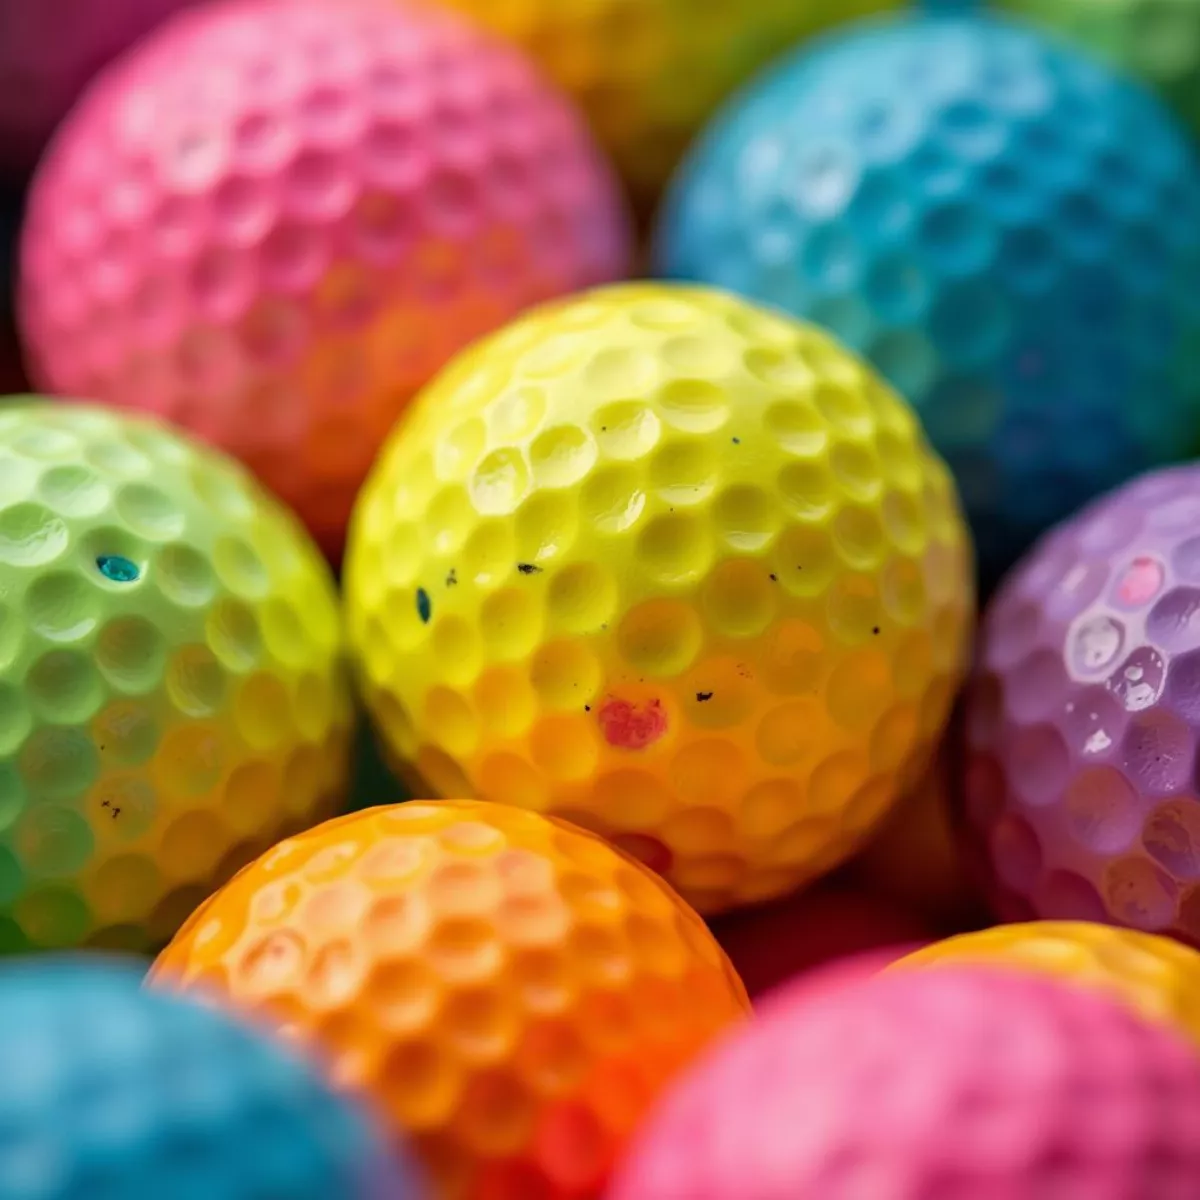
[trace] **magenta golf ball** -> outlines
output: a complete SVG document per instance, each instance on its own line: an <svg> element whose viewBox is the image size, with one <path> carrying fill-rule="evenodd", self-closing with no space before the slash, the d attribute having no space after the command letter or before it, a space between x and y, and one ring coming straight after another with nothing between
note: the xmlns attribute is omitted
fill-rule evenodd
<svg viewBox="0 0 1200 1200"><path fill-rule="evenodd" d="M1146 475L1105 496L1046 536L1011 574L987 611L967 703L966 820L996 908L1006 918L1048 917L1098 920L1177 936L1200 944L1200 801L1197 797L1197 749L1200 744L1200 466L1185 466Z"/></svg>
<svg viewBox="0 0 1200 1200"><path fill-rule="evenodd" d="M1043 976L984 967L948 967L867 978L830 976L822 988L804 981L770 999L754 1022L742 1026L681 1078L636 1140L607 1200L1145 1200L1187 1200L1200 1194L1200 1057L1180 1032L1137 1015L1115 999Z"/></svg>
<svg viewBox="0 0 1200 1200"><path fill-rule="evenodd" d="M629 240L617 183L580 116L519 52L454 14L405 0L224 0L179 14L103 74L75 108L34 178L23 237L19 314L32 376L42 391L154 412L238 457L298 513L331 559L339 556L352 501L379 446L408 401L456 351L538 301L621 276L628 264Z"/></svg>

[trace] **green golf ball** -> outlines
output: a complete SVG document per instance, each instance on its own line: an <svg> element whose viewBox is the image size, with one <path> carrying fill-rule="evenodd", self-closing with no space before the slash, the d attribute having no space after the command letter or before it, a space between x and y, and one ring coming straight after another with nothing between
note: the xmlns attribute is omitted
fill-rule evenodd
<svg viewBox="0 0 1200 1200"><path fill-rule="evenodd" d="M352 711L344 670L337 600L329 570L298 521L239 466L150 419L125 417L99 408L17 397L0 406L0 952L92 945L146 951L166 941L194 906L234 871L281 837L330 815L347 787Z"/></svg>

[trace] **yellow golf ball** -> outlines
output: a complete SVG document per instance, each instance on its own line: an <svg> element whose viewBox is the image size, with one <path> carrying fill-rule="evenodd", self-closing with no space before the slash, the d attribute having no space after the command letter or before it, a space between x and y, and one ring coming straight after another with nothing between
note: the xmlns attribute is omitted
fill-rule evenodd
<svg viewBox="0 0 1200 1200"><path fill-rule="evenodd" d="M1089 922L1041 921L1000 926L943 940L910 954L889 968L894 970L948 963L976 962L985 963L1005 962L1094 986L1123 999L1141 1013L1176 1024L1200 1044L1200 952L1163 936Z"/></svg>
<svg viewBox="0 0 1200 1200"><path fill-rule="evenodd" d="M449 4L523 47L581 107L622 174L637 207L644 213L654 202L689 143L722 101L776 56L798 42L826 28L870 14L903 8L905 0L656 0L449 0Z"/></svg>
<svg viewBox="0 0 1200 1200"><path fill-rule="evenodd" d="M438 795L470 795L558 815L599 832L662 873L697 907L709 912L786 892L847 858L929 760L962 673L974 606L968 540L950 473L926 443L915 415L873 371L824 333L719 292L661 283L609 287L537 309L460 356L417 400L384 447L352 519L346 570L348 629L367 704L388 742Z"/></svg>

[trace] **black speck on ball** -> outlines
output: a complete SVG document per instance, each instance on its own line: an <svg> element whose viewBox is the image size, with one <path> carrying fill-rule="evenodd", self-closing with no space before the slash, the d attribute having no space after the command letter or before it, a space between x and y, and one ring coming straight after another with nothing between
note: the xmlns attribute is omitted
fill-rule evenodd
<svg viewBox="0 0 1200 1200"><path fill-rule="evenodd" d="M430 619L432 609L430 597L424 588L418 588L416 594L416 604L418 615L423 623L428 623Z"/></svg>
<svg viewBox="0 0 1200 1200"><path fill-rule="evenodd" d="M711 691L696 691L696 698L697 702L705 702L711 699L714 693Z"/></svg>
<svg viewBox="0 0 1200 1200"><path fill-rule="evenodd" d="M541 572L543 568L531 563L517 563L517 570L524 575L530 575Z"/></svg>

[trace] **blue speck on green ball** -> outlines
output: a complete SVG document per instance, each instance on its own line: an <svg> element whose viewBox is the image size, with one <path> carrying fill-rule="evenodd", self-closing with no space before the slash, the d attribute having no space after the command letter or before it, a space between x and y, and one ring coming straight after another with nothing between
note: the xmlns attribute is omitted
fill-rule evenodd
<svg viewBox="0 0 1200 1200"><path fill-rule="evenodd" d="M654 242L656 274L729 289L824 326L870 361L913 403L929 436L956 474L973 532L985 588L1045 530L1130 475L1192 453L1200 430L1200 167L1186 131L1148 90L1031 27L996 17L908 14L858 23L811 41L734 97L698 141L669 190Z"/></svg>
<svg viewBox="0 0 1200 1200"><path fill-rule="evenodd" d="M0 967L0 1200L421 1200L425 1195L417 1173L355 1102L334 1092L311 1068L265 1035L207 1004L143 986L141 970L115 958L47 958L12 961Z"/></svg>
<svg viewBox="0 0 1200 1200"><path fill-rule="evenodd" d="M136 564L123 556L117 555L100 555L96 561L97 567L104 576L113 582L124 583L136 582L140 575L140 570Z"/></svg>

